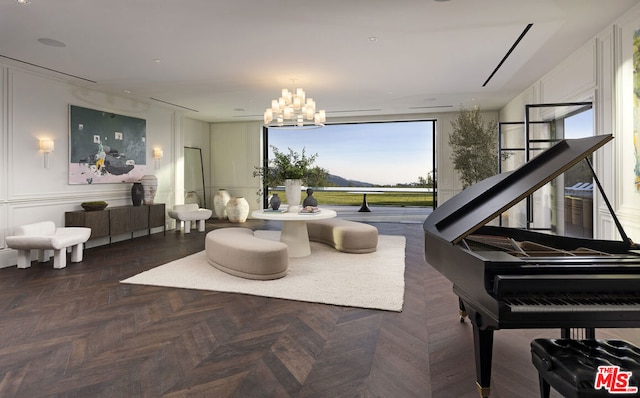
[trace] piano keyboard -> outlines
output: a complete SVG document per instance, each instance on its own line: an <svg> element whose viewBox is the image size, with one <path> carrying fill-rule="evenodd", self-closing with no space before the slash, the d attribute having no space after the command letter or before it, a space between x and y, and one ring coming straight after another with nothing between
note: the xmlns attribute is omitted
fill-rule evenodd
<svg viewBox="0 0 640 398"><path fill-rule="evenodd" d="M578 298L570 297L546 297L524 298L513 298L503 300L504 304L508 306L512 312L592 312L625 311L640 311L640 298L634 297L625 298L623 297L613 297L607 298L595 296Z"/></svg>

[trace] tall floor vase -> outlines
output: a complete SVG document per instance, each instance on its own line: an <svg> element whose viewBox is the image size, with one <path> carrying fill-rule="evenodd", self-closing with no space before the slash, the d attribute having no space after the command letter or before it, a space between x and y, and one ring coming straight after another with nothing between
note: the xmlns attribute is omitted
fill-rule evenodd
<svg viewBox="0 0 640 398"><path fill-rule="evenodd" d="M300 203L302 194L301 193L301 179L286 179L285 182L285 189L286 201L289 206L287 212L299 212L301 209Z"/></svg>
<svg viewBox="0 0 640 398"><path fill-rule="evenodd" d="M245 222L248 216L250 207L248 201L243 197L231 197L226 206L226 210L229 221L233 223L241 223Z"/></svg>
<svg viewBox="0 0 640 398"><path fill-rule="evenodd" d="M227 218L226 206L230 199L230 195L226 189L219 189L214 196L214 209L216 217L220 220Z"/></svg>

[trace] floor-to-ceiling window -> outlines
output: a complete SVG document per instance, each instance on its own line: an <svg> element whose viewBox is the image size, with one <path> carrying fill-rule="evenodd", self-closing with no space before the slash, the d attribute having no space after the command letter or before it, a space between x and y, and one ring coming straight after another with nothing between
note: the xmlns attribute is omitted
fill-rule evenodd
<svg viewBox="0 0 640 398"><path fill-rule="evenodd" d="M287 129L269 128L265 130L265 154L267 158L273 157L272 146L282 152L290 148L297 152L305 150L307 154L317 154L316 165L328 171L327 187L407 187L423 187L435 190L437 174L435 168L436 161L434 152L435 128L435 120L414 121L365 123L329 124L319 129Z"/></svg>

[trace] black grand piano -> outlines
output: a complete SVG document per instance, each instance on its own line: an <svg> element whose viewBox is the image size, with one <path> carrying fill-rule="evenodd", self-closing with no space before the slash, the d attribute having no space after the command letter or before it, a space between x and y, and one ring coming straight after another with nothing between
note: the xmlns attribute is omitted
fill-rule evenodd
<svg viewBox="0 0 640 398"><path fill-rule="evenodd" d="M640 248L627 237L595 175L595 181L615 221L622 239L617 241L567 237L529 230L487 225L492 220L579 162L612 139L609 134L580 139L562 140L516 170L491 177L469 187L439 206L424 222L426 261L453 283L453 290L460 300L461 314L469 316L473 329L477 384L481 397L489 397L494 329L557 328L566 331L572 328L613 328L640 327Z"/></svg>

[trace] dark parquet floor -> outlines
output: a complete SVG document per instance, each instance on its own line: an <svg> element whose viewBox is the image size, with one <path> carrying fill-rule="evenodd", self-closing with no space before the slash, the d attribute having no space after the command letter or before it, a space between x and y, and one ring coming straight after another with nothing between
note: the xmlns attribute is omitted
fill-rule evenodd
<svg viewBox="0 0 640 398"><path fill-rule="evenodd" d="M50 263L34 263L30 269L5 268L0 270L0 397L293 397L477 397L470 324L458 322L457 303L449 282L424 261L422 228L418 223L375 223L382 234L407 236L404 310L400 313L308 303L236 294L122 284L118 282L140 272L203 249L204 233L183 234L172 230L166 232L87 249L82 263L69 263L65 269L55 271ZM496 332L494 351L492 397L538 397L537 374L530 360L529 343L535 337L558 337L556 330L512 330ZM623 338L640 345L640 337L635 329L598 331L598 337ZM260 221L251 221L243 225L256 229L273 229L278 226ZM207 225L207 230L230 225L216 222Z"/></svg>

